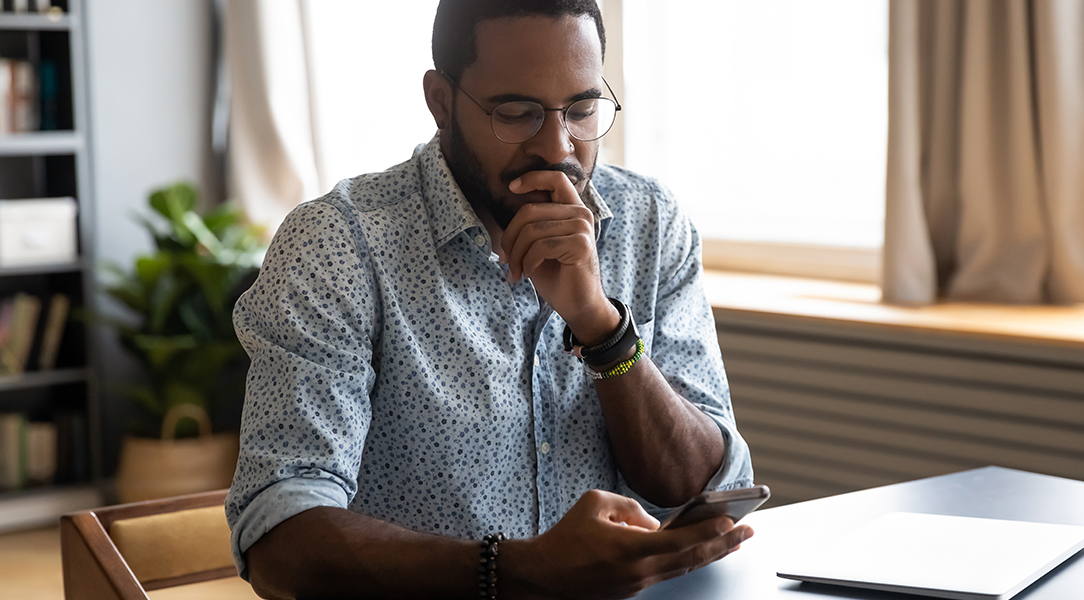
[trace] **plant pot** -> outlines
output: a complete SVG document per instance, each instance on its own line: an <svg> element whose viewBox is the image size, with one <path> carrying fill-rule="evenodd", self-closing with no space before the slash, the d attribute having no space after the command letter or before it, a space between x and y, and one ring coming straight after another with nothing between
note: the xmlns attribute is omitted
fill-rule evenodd
<svg viewBox="0 0 1084 600"><path fill-rule="evenodd" d="M125 503L213 490L229 487L235 471L239 450L239 436L237 432L212 434L210 420L205 410L193 404L179 404L171 409L163 419L162 440L129 436L124 439L116 481L116 489L120 501ZM173 438L177 422L184 417L194 418L199 424L200 437L178 440Z"/></svg>

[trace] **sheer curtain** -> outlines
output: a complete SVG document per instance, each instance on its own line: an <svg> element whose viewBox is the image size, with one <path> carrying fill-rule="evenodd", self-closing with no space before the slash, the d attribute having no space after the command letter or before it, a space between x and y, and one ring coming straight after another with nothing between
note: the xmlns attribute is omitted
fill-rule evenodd
<svg viewBox="0 0 1084 600"><path fill-rule="evenodd" d="M884 278L885 301L926 305L941 298L1011 303L1084 303L1084 3L1074 0L951 0L890 0L890 107Z"/></svg>
<svg viewBox="0 0 1084 600"><path fill-rule="evenodd" d="M348 0L227 0L224 21L227 58L231 74L232 92L229 134L229 193L243 204L252 222L266 225L272 233L292 207L326 193L339 180L366 172L380 171L409 158L415 145L427 142L436 130L422 96L421 75L431 67L430 34L437 0L377 3Z"/></svg>

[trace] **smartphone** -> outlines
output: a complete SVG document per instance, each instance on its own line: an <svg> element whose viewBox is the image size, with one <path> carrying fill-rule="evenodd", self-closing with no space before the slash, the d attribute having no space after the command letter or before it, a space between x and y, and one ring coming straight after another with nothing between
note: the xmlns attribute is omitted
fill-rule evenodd
<svg viewBox="0 0 1084 600"><path fill-rule="evenodd" d="M764 503L770 496L770 489L762 484L754 487L712 492L704 492L680 507L674 509L661 525L659 529L676 528L726 514L736 523Z"/></svg>

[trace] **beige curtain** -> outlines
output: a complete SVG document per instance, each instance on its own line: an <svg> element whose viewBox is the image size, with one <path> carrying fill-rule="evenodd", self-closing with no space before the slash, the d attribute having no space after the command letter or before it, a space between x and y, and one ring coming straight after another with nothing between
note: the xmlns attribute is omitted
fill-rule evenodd
<svg viewBox="0 0 1084 600"><path fill-rule="evenodd" d="M231 80L231 92L228 159L229 166L228 195L240 200L252 222L267 226L272 233L292 208L303 201L319 197L321 189L313 101L309 73L305 0L227 0L224 17L225 45Z"/></svg>
<svg viewBox="0 0 1084 600"><path fill-rule="evenodd" d="M884 299L889 302L922 305L944 299L1015 303L1084 303L1084 1L1074 0L890 0L890 110L884 277Z"/></svg>

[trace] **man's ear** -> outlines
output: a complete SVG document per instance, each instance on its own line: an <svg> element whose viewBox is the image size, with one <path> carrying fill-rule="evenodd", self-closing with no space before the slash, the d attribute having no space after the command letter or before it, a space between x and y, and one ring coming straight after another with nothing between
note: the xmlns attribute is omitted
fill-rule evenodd
<svg viewBox="0 0 1084 600"><path fill-rule="evenodd" d="M423 84L425 99L428 107L435 120L437 127L442 131L449 126L452 118L452 106L453 92L451 84L447 78L435 70L428 70L423 77Z"/></svg>

